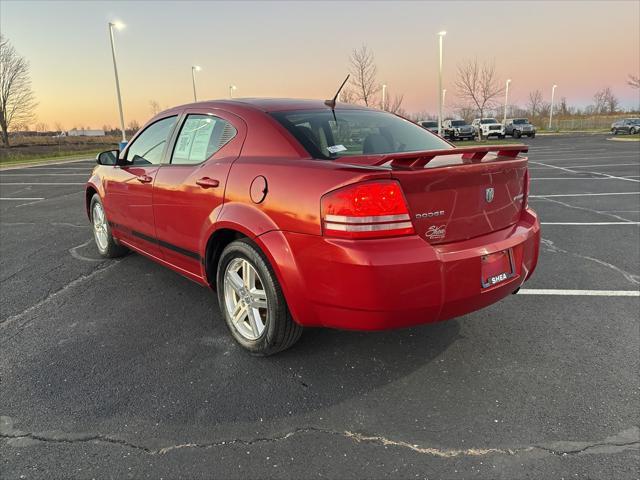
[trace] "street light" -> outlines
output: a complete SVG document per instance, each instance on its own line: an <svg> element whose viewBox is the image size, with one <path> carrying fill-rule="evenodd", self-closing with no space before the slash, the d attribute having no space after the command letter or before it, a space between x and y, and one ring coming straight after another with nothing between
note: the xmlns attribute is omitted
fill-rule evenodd
<svg viewBox="0 0 640 480"><path fill-rule="evenodd" d="M118 21L108 23L112 54L116 87L117 98L119 109L120 120L122 136L122 140L120 144L121 151L126 146L126 139L124 119L122 104L120 87L118 74L114 41L114 36L113 29L122 30L125 26L122 22Z"/></svg>
<svg viewBox="0 0 640 480"><path fill-rule="evenodd" d="M507 79L506 82L505 99L504 110L503 125L506 125L507 112L508 98L509 86L511 82L511 79Z"/></svg>
<svg viewBox="0 0 640 480"><path fill-rule="evenodd" d="M548 129L550 130L552 125L552 121L554 104L554 98L555 90L557 87L558 86L554 84L552 88L551 102L550 109L550 113Z"/></svg>
<svg viewBox="0 0 640 480"><path fill-rule="evenodd" d="M442 91L442 101L443 111L445 107L446 92L448 90L444 89Z"/></svg>
<svg viewBox="0 0 640 480"><path fill-rule="evenodd" d="M439 94L438 96L439 102L438 125L438 135L441 135L442 131L442 118L443 100L441 92L442 92L442 76L443 54L443 38L446 34L446 31L441 31L438 33L439 39L439 66L438 89Z"/></svg>
<svg viewBox="0 0 640 480"><path fill-rule="evenodd" d="M195 77L195 72L197 72L201 71L201 67L197 65L193 65L195 66L192 66L192 80L193 90L194 102L197 102L196 88Z"/></svg>
<svg viewBox="0 0 640 480"><path fill-rule="evenodd" d="M229 98L233 98L233 91L234 91L238 88L234 85L230 85L229 88Z"/></svg>
<svg viewBox="0 0 640 480"><path fill-rule="evenodd" d="M388 85L384 84L382 86L382 106L383 110L386 110L386 94L387 86Z"/></svg>

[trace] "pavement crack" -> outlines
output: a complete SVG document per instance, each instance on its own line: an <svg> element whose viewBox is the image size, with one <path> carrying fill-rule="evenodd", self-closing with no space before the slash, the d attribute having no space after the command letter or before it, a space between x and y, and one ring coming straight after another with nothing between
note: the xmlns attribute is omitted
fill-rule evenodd
<svg viewBox="0 0 640 480"><path fill-rule="evenodd" d="M0 328L6 327L12 323L17 321L25 317L29 314L37 310L58 296L91 279L99 275L112 268L123 260L114 260L114 261L100 265L90 273L82 275L63 286L57 290L48 294L46 297L19 313L15 314L0 321ZM26 325L29 322L25 322L22 326Z"/></svg>
<svg viewBox="0 0 640 480"><path fill-rule="evenodd" d="M552 199L547 197L540 197L545 201L552 203L558 204L568 208L585 211L596 214L610 217L621 221L633 223L627 218L620 216L610 212L598 210L586 207L578 206L567 203L556 199Z"/></svg>
<svg viewBox="0 0 640 480"><path fill-rule="evenodd" d="M165 455L173 451L183 449L207 449L237 445L248 446L264 443L277 443L302 434L315 433L341 437L360 443L368 443L388 447L407 449L420 454L442 458L467 457L475 457L491 455L520 455L539 450L551 455L568 455L616 453L633 448L640 448L640 428L635 426L603 440L595 442L583 442L567 441L551 442L511 448L497 448L493 447L483 448L445 449L418 445L405 441L392 439L379 435L370 435L346 430L342 431L310 426L297 428L284 434L248 439L234 439L203 443L189 442L171 445L155 449L108 435L85 433L74 434L54 432L48 434L25 432L13 428L13 420L3 415L0 419L0 438L12 441L23 439L51 443L73 443L103 442L137 450L150 455Z"/></svg>
<svg viewBox="0 0 640 480"><path fill-rule="evenodd" d="M640 285L640 276L626 271L614 265L594 257L578 254L561 248L555 245L553 241L543 238L541 241L542 246L547 252L554 253L561 253L570 255L579 258L591 261L592 262L597 263L610 269L615 271L620 274L630 283L636 285Z"/></svg>

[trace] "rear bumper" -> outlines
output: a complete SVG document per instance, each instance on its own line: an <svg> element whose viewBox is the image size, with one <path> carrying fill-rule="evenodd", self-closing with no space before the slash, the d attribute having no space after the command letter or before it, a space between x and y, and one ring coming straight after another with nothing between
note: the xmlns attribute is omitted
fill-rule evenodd
<svg viewBox="0 0 640 480"><path fill-rule="evenodd" d="M305 326L319 326L359 330L376 330L404 327L443 320L469 313L494 303L515 291L530 277L536 266L539 251L540 228L536 213L526 210L517 224L503 230L470 240L444 245L432 246L417 236L361 241L344 240L286 232L270 232L260 237L269 244L269 235L281 235L286 242L289 259L284 261L284 267L274 258L287 300L296 321ZM485 289L481 287L481 255L512 248L516 274L502 283Z"/></svg>

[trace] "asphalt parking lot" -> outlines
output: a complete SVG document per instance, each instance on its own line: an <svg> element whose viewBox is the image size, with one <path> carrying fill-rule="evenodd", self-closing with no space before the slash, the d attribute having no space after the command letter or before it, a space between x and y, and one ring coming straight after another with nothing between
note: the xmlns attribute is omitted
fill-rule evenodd
<svg viewBox="0 0 640 480"><path fill-rule="evenodd" d="M240 478L360 477L433 478L637 478L640 458L639 386L640 187L640 142L610 142L605 135L539 137L530 141L531 203L541 217L544 238L538 270L524 291L486 309L455 320L412 329L373 333L309 330L291 350L269 358L252 358L234 344L219 314L213 293L134 253L114 262L99 259L83 206L83 185L94 162L88 161L0 171L0 478L121 478L125 477L182 478L207 477Z"/></svg>

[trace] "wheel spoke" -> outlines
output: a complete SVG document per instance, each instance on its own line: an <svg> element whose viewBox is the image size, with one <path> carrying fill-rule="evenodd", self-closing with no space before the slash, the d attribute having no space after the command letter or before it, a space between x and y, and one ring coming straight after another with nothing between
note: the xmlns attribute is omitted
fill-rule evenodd
<svg viewBox="0 0 640 480"><path fill-rule="evenodd" d="M248 312L248 317L249 321L253 334L257 339L260 335L264 329L264 325L262 322L258 309L256 308L249 307Z"/></svg>
<svg viewBox="0 0 640 480"><path fill-rule="evenodd" d="M267 299L265 290L252 289L250 292L252 299L252 306L255 308L267 308Z"/></svg>
<svg viewBox="0 0 640 480"><path fill-rule="evenodd" d="M242 262L242 274L244 286L248 289L254 288L255 284L255 271L248 261L244 260Z"/></svg>
<svg viewBox="0 0 640 480"><path fill-rule="evenodd" d="M243 286L243 281L240 277L237 272L229 270L227 274L227 279L230 285L236 293L236 294L240 295L240 292Z"/></svg>
<svg viewBox="0 0 640 480"><path fill-rule="evenodd" d="M234 308L234 310L232 313L232 319L233 323L237 324L241 322L247 314L248 313L246 308L239 303L237 303Z"/></svg>

